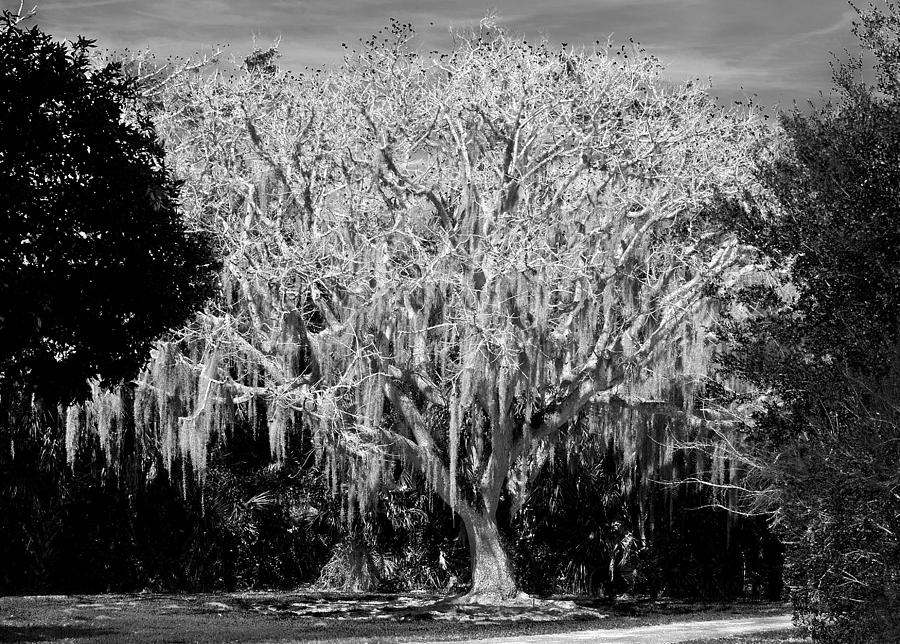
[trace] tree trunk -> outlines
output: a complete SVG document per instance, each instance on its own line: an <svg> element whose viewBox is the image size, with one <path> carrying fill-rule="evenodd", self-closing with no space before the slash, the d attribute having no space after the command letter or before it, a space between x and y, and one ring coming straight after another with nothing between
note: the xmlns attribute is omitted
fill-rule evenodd
<svg viewBox="0 0 900 644"><path fill-rule="evenodd" d="M506 603L520 596L514 575L512 564L501 543L495 511L482 512L472 510L461 513L469 544L472 579L471 591L462 599L467 602L487 604Z"/></svg>
<svg viewBox="0 0 900 644"><path fill-rule="evenodd" d="M344 589L353 592L371 592L377 590L378 584L378 573L367 548L362 538L355 534L351 538L347 554L348 562L348 575Z"/></svg>

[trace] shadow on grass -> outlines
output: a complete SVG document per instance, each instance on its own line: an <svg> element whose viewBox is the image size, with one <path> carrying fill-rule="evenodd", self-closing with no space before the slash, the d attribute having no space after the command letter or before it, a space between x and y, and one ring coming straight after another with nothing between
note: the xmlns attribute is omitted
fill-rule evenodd
<svg viewBox="0 0 900 644"><path fill-rule="evenodd" d="M105 637L115 635L114 631L94 627L74 625L70 626L16 626L0 625L0 642L40 642Z"/></svg>
<svg viewBox="0 0 900 644"><path fill-rule="evenodd" d="M445 597L421 594L393 595L298 592L248 592L244 593L103 595L0 597L0 611L12 621L0 622L0 642L118 642L140 644L147 642L297 641L391 643L533 635L593 629L611 629L688 621L785 613L785 605L761 604L753 605L630 600L613 603L575 597L550 601L536 600L534 605L501 607L448 604ZM76 622L102 618L112 620L99 624ZM782 644L774 640L764 644Z"/></svg>

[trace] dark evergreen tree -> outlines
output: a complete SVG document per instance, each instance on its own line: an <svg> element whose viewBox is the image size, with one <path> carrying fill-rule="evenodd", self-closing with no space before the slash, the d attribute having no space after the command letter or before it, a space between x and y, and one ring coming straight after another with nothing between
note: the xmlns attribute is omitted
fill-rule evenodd
<svg viewBox="0 0 900 644"><path fill-rule="evenodd" d="M742 318L731 327L731 353L723 358L725 373L751 382L767 401L753 423L751 448L758 463L763 463L787 549L786 574L800 621L822 642L894 642L900 640L900 438L899 333L900 314L900 12L891 4L862 12L854 31L875 61L875 85L861 82L863 62L858 59L835 67L836 99L810 111L795 110L781 118L786 144L762 164L760 177L772 198L771 203L748 208L724 202L723 211L745 241L757 247L783 279L745 289L735 296Z"/></svg>
<svg viewBox="0 0 900 644"><path fill-rule="evenodd" d="M20 16L5 11L0 21L0 201L0 389L36 394L50 402L80 397L91 377L116 380L133 376L147 358L151 343L167 330L183 323L211 292L217 267L211 240L186 228L178 209L179 185L165 165L164 152L148 116L142 109L136 84L124 75L119 63L98 67L90 63L93 42L82 38L73 44L58 43L37 28L23 29Z"/></svg>

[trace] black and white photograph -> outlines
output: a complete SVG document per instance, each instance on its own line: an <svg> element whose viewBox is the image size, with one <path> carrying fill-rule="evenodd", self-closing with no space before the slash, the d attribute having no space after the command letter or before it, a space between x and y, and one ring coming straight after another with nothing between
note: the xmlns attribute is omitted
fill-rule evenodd
<svg viewBox="0 0 900 644"><path fill-rule="evenodd" d="M900 4L879 0L237 0L0 0L0 642L92 643L577 644L900 644Z"/></svg>

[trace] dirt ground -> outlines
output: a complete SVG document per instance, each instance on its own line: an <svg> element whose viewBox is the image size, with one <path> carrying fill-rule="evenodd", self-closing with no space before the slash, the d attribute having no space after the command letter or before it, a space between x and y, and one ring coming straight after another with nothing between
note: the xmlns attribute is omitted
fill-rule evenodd
<svg viewBox="0 0 900 644"><path fill-rule="evenodd" d="M752 634L756 636L769 633L782 633L791 628L791 617L786 615L699 621L676 622L651 626L609 629L600 629L554 634L525 635L477 640L478 644L577 644L581 642L595 644L674 644L691 642L713 642L713 639L739 637L745 634Z"/></svg>
<svg viewBox="0 0 900 644"><path fill-rule="evenodd" d="M355 595L316 593L253 593L170 595L159 594L38 596L0 597L0 642L155 642L178 643L211 642L396 642L477 639L613 628L624 628L689 620L694 621L783 614L787 611L783 604L686 604L675 602L619 602L613 606L595 602L537 602L532 606L497 608L446 605L430 595Z"/></svg>

